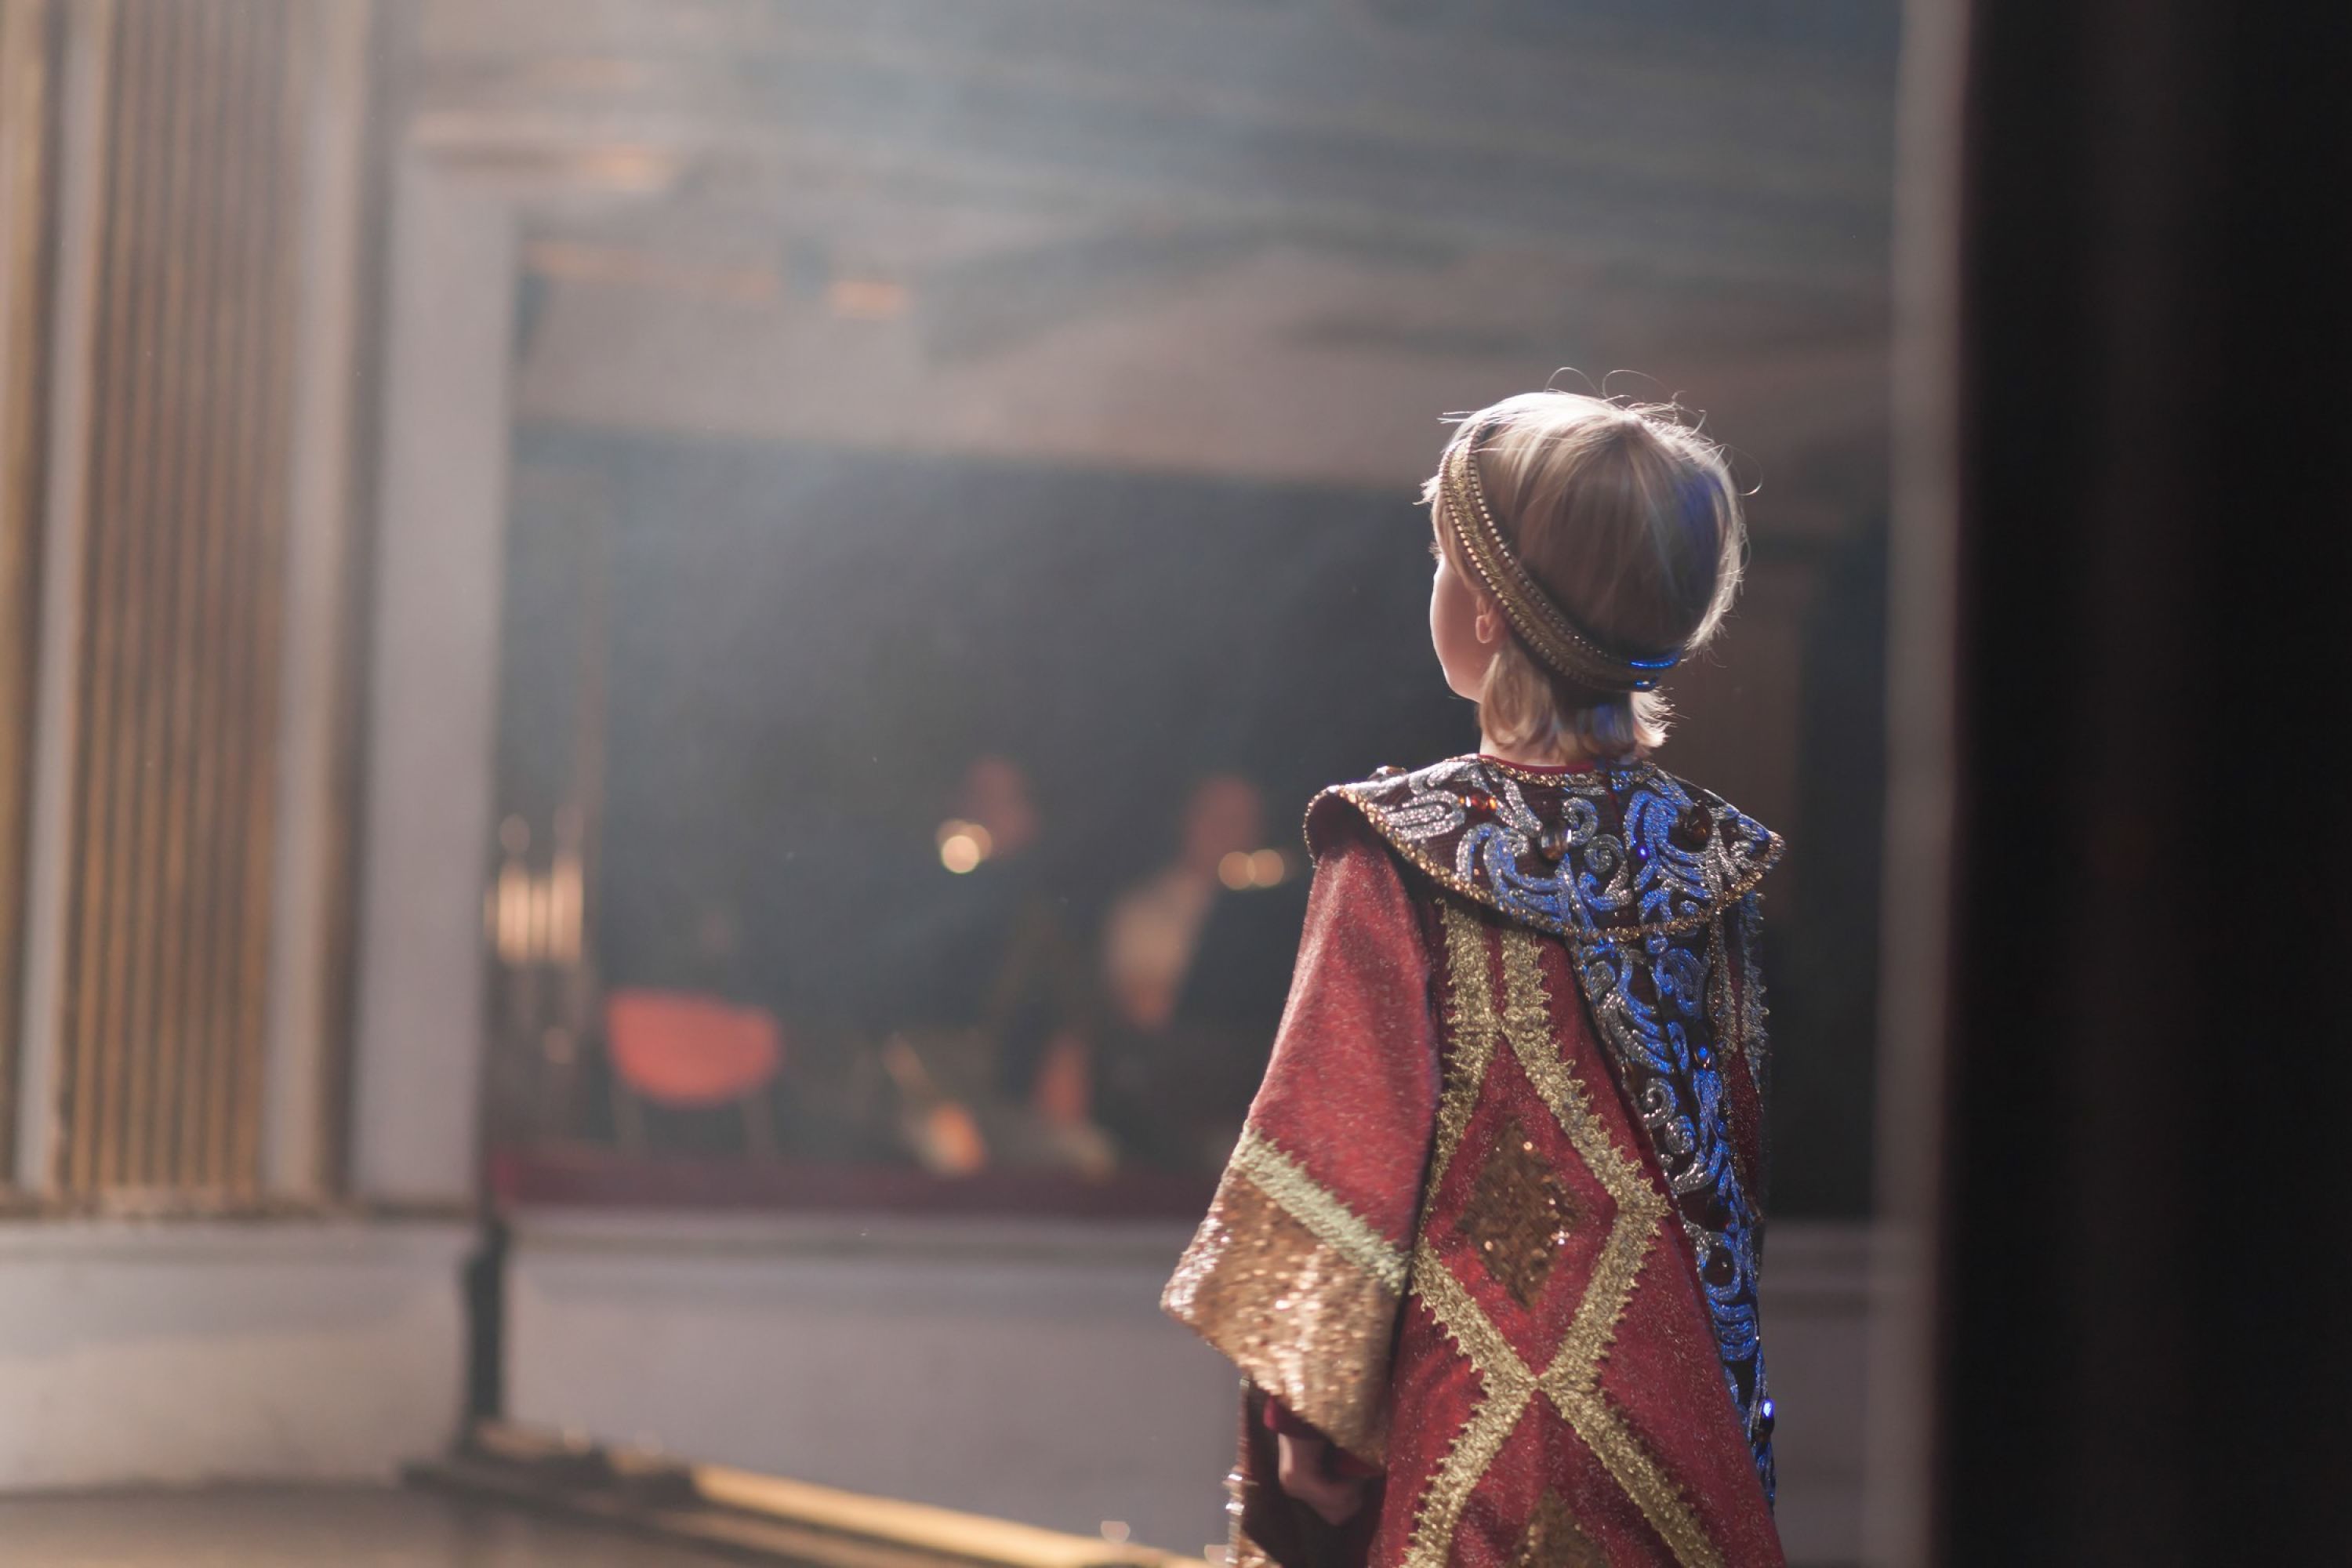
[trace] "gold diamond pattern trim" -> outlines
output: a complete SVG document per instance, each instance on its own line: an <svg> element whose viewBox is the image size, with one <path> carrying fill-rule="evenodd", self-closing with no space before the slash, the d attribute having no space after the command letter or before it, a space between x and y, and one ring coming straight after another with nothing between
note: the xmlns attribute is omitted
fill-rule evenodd
<svg viewBox="0 0 2352 1568"><path fill-rule="evenodd" d="M1479 1099L1500 1038L1500 1025L1493 1005L1488 951L1479 924L1448 905L1444 928L1447 977L1444 1031L1450 1048L1436 1120L1437 1130L1424 1193L1433 1198L1459 1147Z"/></svg>
<svg viewBox="0 0 2352 1568"><path fill-rule="evenodd" d="M1423 1493L1403 1561L1407 1568L1444 1568L1462 1514L1470 1497L1524 1414L1538 1387L1538 1380L1425 1239L1415 1257L1413 1290L1480 1377L1485 1391Z"/></svg>
<svg viewBox="0 0 2352 1568"><path fill-rule="evenodd" d="M1499 1031L1577 1152L1616 1205L1611 1230L1560 1351L1540 1377L1532 1373L1424 1238L1416 1251L1412 1288L1479 1375L1485 1393L1423 1495L1404 1559L1408 1568L1444 1568L1468 1499L1524 1413L1533 1388L1546 1394L1685 1568L1722 1568L1720 1555L1677 1489L1599 1389L1601 1365L1668 1209L1640 1162L1621 1151L1591 1111L1586 1091L1559 1056L1535 933L1514 926L1500 932L1506 990ZM1449 903L1444 910L1452 994L1464 1030L1495 1029L1485 933L1469 912Z"/></svg>
<svg viewBox="0 0 2352 1568"><path fill-rule="evenodd" d="M1720 1555L1675 1486L1599 1388L1601 1363L1669 1209L1639 1160L1619 1148L1594 1115L1585 1091L1559 1054L1536 934L1516 926L1502 933L1506 996L1503 1032L1531 1082L1557 1116L1570 1142L1617 1205L1615 1219L1561 1349L1540 1380L1541 1388L1686 1568L1720 1568Z"/></svg>
<svg viewBox="0 0 2352 1568"><path fill-rule="evenodd" d="M1483 924L1464 908L1447 901L1442 907L1446 970L1446 1030L1452 1049L1438 1115L1438 1136L1423 1207L1424 1233L1416 1249L1412 1289L1478 1374L1485 1392L1423 1492L1404 1558L1405 1568L1443 1568L1466 1501L1517 1423L1535 1391L1536 1379L1436 1253L1425 1232L1440 1181L1460 1149L1501 1039L1502 1025L1495 1006L1489 942Z"/></svg>
<svg viewBox="0 0 2352 1568"><path fill-rule="evenodd" d="M1313 1179L1294 1161L1254 1128L1246 1128L1231 1160L1231 1168L1243 1173L1318 1238L1395 1295L1402 1296L1406 1286L1406 1262L1403 1252Z"/></svg>

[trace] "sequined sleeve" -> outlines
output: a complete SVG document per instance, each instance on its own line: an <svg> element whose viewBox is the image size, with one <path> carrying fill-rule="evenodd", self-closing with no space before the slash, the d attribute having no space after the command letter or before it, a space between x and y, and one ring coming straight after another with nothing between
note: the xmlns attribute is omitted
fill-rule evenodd
<svg viewBox="0 0 2352 1568"><path fill-rule="evenodd" d="M1255 1384L1349 1452L1377 1462L1385 1451L1387 1379L1411 1237L1433 1127L1440 1069L1426 942L1395 860L1368 835L1349 835L1320 857L1291 992L1268 1069L1211 1209L1165 1292L1163 1306L1234 1362Z"/></svg>

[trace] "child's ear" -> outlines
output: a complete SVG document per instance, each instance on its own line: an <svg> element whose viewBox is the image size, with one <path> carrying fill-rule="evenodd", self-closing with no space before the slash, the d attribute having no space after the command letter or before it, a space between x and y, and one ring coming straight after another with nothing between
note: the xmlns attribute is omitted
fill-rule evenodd
<svg viewBox="0 0 2352 1568"><path fill-rule="evenodd" d="M1496 602L1481 595L1478 599L1474 623L1475 635L1481 646L1491 646L1498 641L1502 633L1502 621L1499 608Z"/></svg>

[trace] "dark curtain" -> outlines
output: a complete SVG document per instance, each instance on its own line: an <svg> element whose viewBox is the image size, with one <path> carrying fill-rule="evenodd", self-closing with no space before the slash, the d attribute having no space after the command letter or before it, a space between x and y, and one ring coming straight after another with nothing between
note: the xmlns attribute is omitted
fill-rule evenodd
<svg viewBox="0 0 2352 1568"><path fill-rule="evenodd" d="M2345 766L2352 557L2352 373L2346 294L2352 286L2352 26L2345 5L2299 0L1977 0L1970 20L1962 172L1958 774L1936 1467L1941 1560L1950 1564L2352 1562L2352 794Z"/></svg>

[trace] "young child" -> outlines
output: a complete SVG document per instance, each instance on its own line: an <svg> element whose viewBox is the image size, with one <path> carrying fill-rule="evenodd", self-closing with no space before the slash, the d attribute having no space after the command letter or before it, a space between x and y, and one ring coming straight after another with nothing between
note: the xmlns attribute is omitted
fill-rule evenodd
<svg viewBox="0 0 2352 1568"><path fill-rule="evenodd" d="M1664 411L1548 392L1508 398L1464 423L1427 489L1434 530L1431 638L1450 688L1479 705L1481 752L1323 792L1307 817L1316 877L1294 984L1266 1075L1212 1206L1163 1301L1246 1373L1242 1461L1230 1482L1234 1564L1761 1565L1782 1562L1770 1510L1772 1416L1756 1320L1767 1065L1754 889L1781 850L1776 835L1650 762L1668 719L1657 681L1711 637L1737 590L1745 542L1738 497L1716 448Z"/></svg>

